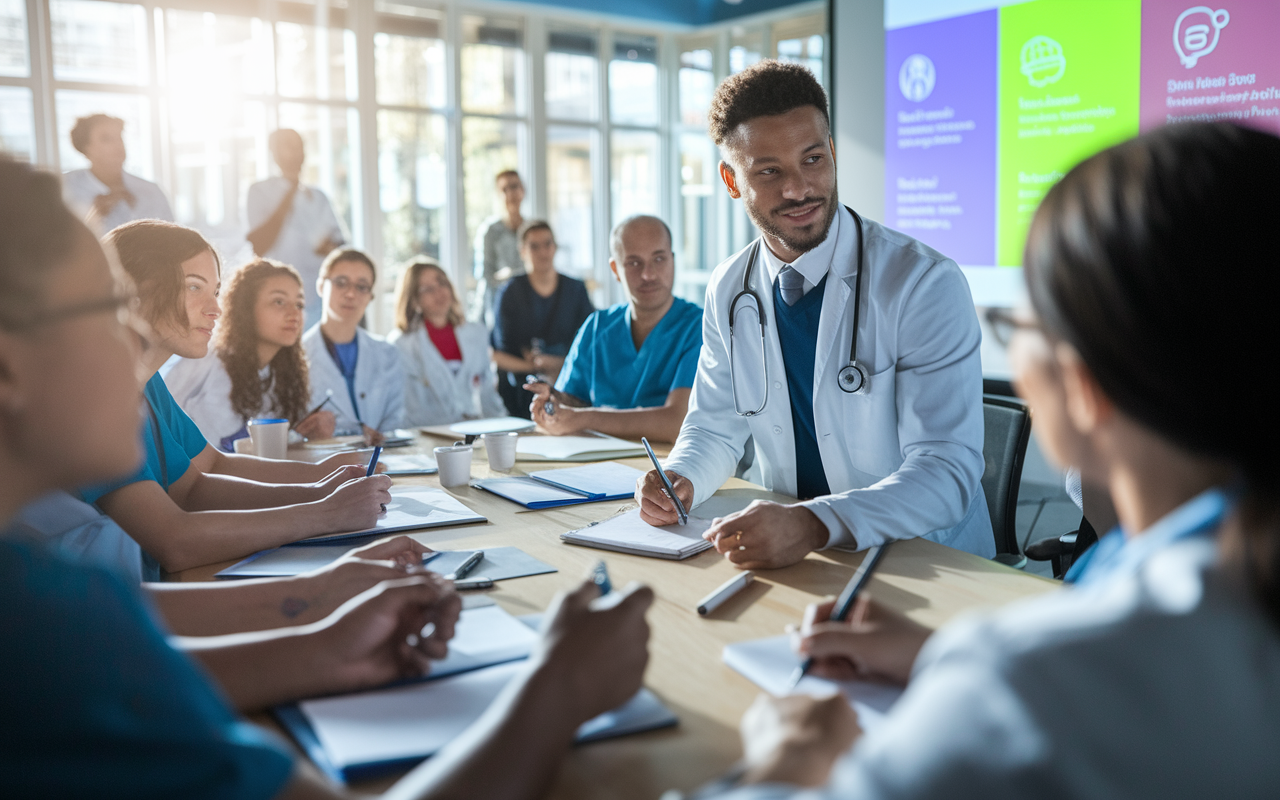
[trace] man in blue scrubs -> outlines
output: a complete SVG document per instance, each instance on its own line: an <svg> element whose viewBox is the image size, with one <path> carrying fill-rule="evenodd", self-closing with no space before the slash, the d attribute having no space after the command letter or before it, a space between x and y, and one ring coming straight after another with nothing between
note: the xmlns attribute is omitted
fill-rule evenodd
<svg viewBox="0 0 1280 800"><path fill-rule="evenodd" d="M673 296L674 260L670 230L658 217L637 214L621 222L612 232L610 269L627 294L628 301L593 313L579 330L553 390L548 383L530 383L525 388L535 393L531 408L533 420L550 433L563 435L589 429L630 439L643 436L659 441L674 442L684 419L701 349L702 308Z"/></svg>

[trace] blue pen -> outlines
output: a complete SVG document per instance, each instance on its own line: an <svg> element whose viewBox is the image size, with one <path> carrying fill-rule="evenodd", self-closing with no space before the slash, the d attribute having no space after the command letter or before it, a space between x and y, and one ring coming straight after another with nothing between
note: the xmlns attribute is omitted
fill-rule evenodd
<svg viewBox="0 0 1280 800"><path fill-rule="evenodd" d="M383 448L380 446L375 446L373 453L368 465L366 473L366 477L373 476L381 453Z"/></svg>
<svg viewBox="0 0 1280 800"><path fill-rule="evenodd" d="M688 514L682 502L677 496L673 486L662 467L655 453L645 437L641 437L641 441L655 469L665 488L666 492L673 502L676 508L679 524L683 525L687 524Z"/></svg>
<svg viewBox="0 0 1280 800"><path fill-rule="evenodd" d="M612 585L605 562L602 560L597 562L592 573L592 580L598 587L602 597L612 592Z"/></svg>

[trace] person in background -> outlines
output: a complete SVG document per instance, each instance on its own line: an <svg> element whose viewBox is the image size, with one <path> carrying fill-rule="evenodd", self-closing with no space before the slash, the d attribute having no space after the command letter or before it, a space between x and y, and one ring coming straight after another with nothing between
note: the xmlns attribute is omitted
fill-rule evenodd
<svg viewBox="0 0 1280 800"><path fill-rule="evenodd" d="M122 134L125 121L105 114L93 114L76 120L70 134L72 146L89 160L89 168L68 171L63 177L63 198L70 208L96 232L103 234L127 222L138 219L155 219L173 221L173 212L162 190L154 183L124 171L127 154Z"/></svg>
<svg viewBox="0 0 1280 800"><path fill-rule="evenodd" d="M241 798L346 798L354 795L323 780L275 736L237 716L227 704L227 694L247 705L269 703L275 686L292 681L288 696L332 691L330 664L341 664L342 685L372 685L420 675L445 652L461 603L447 583L424 573L381 582L317 623L252 636L208 637L181 643L207 667L202 670L171 641L143 597L107 570L67 561L31 542L14 540L5 532L17 511L40 495L132 470L143 456L135 430L140 392L134 371L137 338L120 319L132 299L116 289L107 261L92 234L61 205L56 177L0 159L0 532L0 766L7 796ZM647 612L653 592L634 584L598 603L598 589L589 582L554 598L535 654L483 717L441 752L397 783L389 796L404 798L495 797L528 800L545 794L581 723L627 700L640 687L647 660ZM429 626L433 631L411 646L405 639Z"/></svg>
<svg viewBox="0 0 1280 800"><path fill-rule="evenodd" d="M367 444L378 445L384 441L383 431L391 431L404 424L404 373L397 350L381 338L368 333L360 324L376 288L376 269L372 260L363 252L353 249L339 249L331 252L321 265L318 290L323 305L322 320L303 335L302 344L310 365L311 404L314 408L329 400L328 407L334 409L337 435L363 434Z"/></svg>
<svg viewBox="0 0 1280 800"><path fill-rule="evenodd" d="M531 418L529 406L534 396L524 386L527 375L534 374L555 382L579 327L594 310L585 285L582 281L562 275L556 271L554 263L556 244L552 229L546 221L536 220L524 223L519 232L520 251L527 268L526 274L514 277L503 286L496 299L496 323L492 334L493 358L498 370L498 388L509 414L527 419Z"/></svg>
<svg viewBox="0 0 1280 800"><path fill-rule="evenodd" d="M504 212L486 219L478 229L474 246L475 310L473 317L489 326L494 324L496 291L508 280L525 272L517 234L524 220L520 210L525 196L525 188L519 173L509 168L495 175L495 190L502 200Z"/></svg>
<svg viewBox="0 0 1280 800"><path fill-rule="evenodd" d="M800 645L826 677L878 677L908 686L883 724L863 735L845 697L761 699L742 722L748 770L738 798L1060 798L1277 797L1280 790L1280 622L1280 428L1270 423L1274 399L1256 386L1260 343L1274 339L1273 300L1280 288L1280 264L1269 232L1280 213L1280 138L1219 123L1166 126L1097 154L1075 167L1049 191L1032 220L1024 262L1031 306L1001 320L1018 390L1035 411L1035 434L1051 461L1079 469L1085 485L1107 487L1120 521L1067 572L1067 589L949 625L935 634L870 601L846 623L829 622L831 602L809 609ZM1219 381L1213 392L1188 391L1187 364L1211 364ZM1188 318L1197 319L1197 337L1184 336Z"/></svg>
<svg viewBox="0 0 1280 800"><path fill-rule="evenodd" d="M175 571L236 558L316 534L362 530L372 527L389 497L390 479L381 474L365 478L364 453L340 453L317 464L222 453L211 445L174 399L157 370L175 354L190 359L205 358L219 310L217 295L220 288L217 259L207 241L193 230L169 223L143 220L120 226L105 239L137 288L145 329L140 335L147 416L140 426L147 459L142 468L128 476L81 490L82 500L97 504L131 536L151 558L143 577L158 580L159 568ZM309 388L303 380L300 397L305 405Z"/></svg>
<svg viewBox="0 0 1280 800"><path fill-rule="evenodd" d="M460 302L447 275L437 262L424 256L410 262L403 270L395 302L395 329L388 338L399 352L405 378L403 393L406 425L427 426L447 424L466 419L499 417L507 412L498 394L486 329L482 323L465 321Z"/></svg>
<svg viewBox="0 0 1280 800"><path fill-rule="evenodd" d="M328 198L321 189L300 183L305 156L304 142L300 134L293 129L278 129L269 136L269 147L281 174L253 184L248 189L246 211L250 231L247 236L255 254L262 258L269 258L294 267L302 277L306 303L304 330L318 322L322 312L316 287L322 259L332 250L346 242L345 234Z"/></svg>
<svg viewBox="0 0 1280 800"><path fill-rule="evenodd" d="M301 279L291 267L261 259L236 270L220 303L227 313L215 330L215 344L202 359L180 359L163 378L178 405L195 422L204 438L226 453L234 452L234 442L248 436L247 423L254 418L282 418L296 424L300 435L321 438L332 435L333 414L326 410L306 419L311 393L307 357L300 342L303 305Z"/></svg>
<svg viewBox="0 0 1280 800"><path fill-rule="evenodd" d="M534 393L531 409L533 420L550 433L563 435L588 429L633 440L643 436L659 441L674 442L683 423L696 373L702 340L702 308L672 295L675 268L670 229L660 218L639 214L622 221L613 229L611 271L626 293L628 301L593 313L579 330L553 389L548 383L527 384L524 388Z"/></svg>

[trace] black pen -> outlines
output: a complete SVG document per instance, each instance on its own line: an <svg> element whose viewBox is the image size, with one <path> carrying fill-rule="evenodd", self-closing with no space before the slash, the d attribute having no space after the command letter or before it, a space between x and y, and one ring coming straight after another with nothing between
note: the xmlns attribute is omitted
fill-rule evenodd
<svg viewBox="0 0 1280 800"><path fill-rule="evenodd" d="M463 578L473 570L484 558L484 551L478 550L466 559L450 574L445 576L449 580L458 580Z"/></svg>
<svg viewBox="0 0 1280 800"><path fill-rule="evenodd" d="M555 416L555 406L549 395L548 399L544 403L543 409L545 414L551 416ZM525 383L548 383L550 386L549 382L537 375L526 375Z"/></svg>
<svg viewBox="0 0 1280 800"><path fill-rule="evenodd" d="M659 476L662 481L667 493L675 505L680 526L687 524L688 514L681 501L677 496L673 486L658 460L656 455L645 437L641 437L641 441Z"/></svg>
<svg viewBox="0 0 1280 800"><path fill-rule="evenodd" d="M854 603L860 593L871 578L874 570L883 556L887 545L873 546L867 550L864 559L847 584L838 599L830 621L843 622L851 611ZM809 657L792 673L790 690L794 691L813 664L813 658Z"/></svg>
<svg viewBox="0 0 1280 800"><path fill-rule="evenodd" d="M331 389L327 390L325 399L300 419L292 426L291 430L297 427L297 425L308 419L319 411L326 405L331 402L333 393Z"/></svg>

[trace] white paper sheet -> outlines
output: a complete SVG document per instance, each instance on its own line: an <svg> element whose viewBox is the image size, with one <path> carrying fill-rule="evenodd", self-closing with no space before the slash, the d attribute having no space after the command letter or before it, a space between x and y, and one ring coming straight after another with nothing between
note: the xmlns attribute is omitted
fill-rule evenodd
<svg viewBox="0 0 1280 800"><path fill-rule="evenodd" d="M687 524L683 526L676 524L660 527L652 526L640 519L638 508L588 527L565 534L561 538L574 543L594 544L606 548L625 548L673 558L683 558L712 547L711 543L703 539L702 535L710 526L713 520L744 508L751 501L740 497L715 495L690 512Z"/></svg>
<svg viewBox="0 0 1280 800"><path fill-rule="evenodd" d="M441 676L488 665L527 657L538 640L538 633L495 604L483 607L466 609L462 612L455 630L455 637L449 641L449 651L446 658L432 663L431 674Z"/></svg>
<svg viewBox="0 0 1280 800"><path fill-rule="evenodd" d="M517 442L517 458L525 460L570 461L595 461L621 457L642 456L646 453L640 444L602 435L590 436L521 436Z"/></svg>
<svg viewBox="0 0 1280 800"><path fill-rule="evenodd" d="M791 676L803 660L792 649L790 635L783 635L731 644L725 647L722 656L724 663L773 696L795 694L828 695L838 692L843 693L857 713L863 731L868 731L881 724L903 691L898 687L875 683L858 681L837 682L806 675L793 692L790 687Z"/></svg>
<svg viewBox="0 0 1280 800"><path fill-rule="evenodd" d="M382 455L381 461L386 467L386 475L402 475L431 474L437 472L438 468L436 461L432 455Z"/></svg>
<svg viewBox="0 0 1280 800"><path fill-rule="evenodd" d="M315 536L301 541L305 543L326 542L342 539L349 539L407 530L484 522L486 518L470 509L448 493L440 489L417 486L391 488L392 501L380 516L374 529L363 531Z"/></svg>

